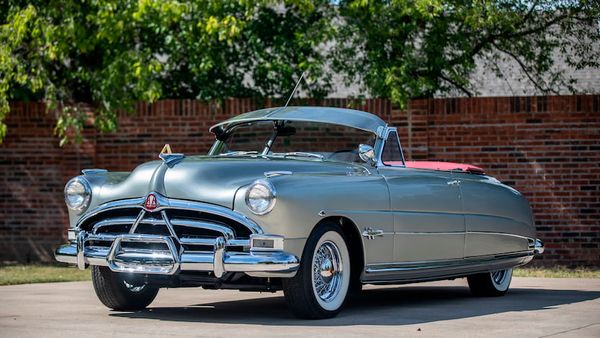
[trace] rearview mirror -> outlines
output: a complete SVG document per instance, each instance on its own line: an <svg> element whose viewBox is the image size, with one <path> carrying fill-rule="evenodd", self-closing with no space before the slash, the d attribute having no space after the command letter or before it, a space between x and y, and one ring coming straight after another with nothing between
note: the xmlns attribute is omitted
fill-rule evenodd
<svg viewBox="0 0 600 338"><path fill-rule="evenodd" d="M361 160L370 165L375 165L376 162L375 157L374 149L372 146L365 144L360 144L358 148L358 153Z"/></svg>

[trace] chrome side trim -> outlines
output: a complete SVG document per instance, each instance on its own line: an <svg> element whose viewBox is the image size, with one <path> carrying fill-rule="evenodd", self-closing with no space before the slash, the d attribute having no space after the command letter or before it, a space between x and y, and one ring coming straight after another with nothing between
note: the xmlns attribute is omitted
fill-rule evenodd
<svg viewBox="0 0 600 338"><path fill-rule="evenodd" d="M513 258L505 258L493 260L472 261L468 264L463 264L451 265L440 268L425 270L396 271L379 273L365 274L361 275L361 282L367 284L398 284L420 282L442 280L465 277L472 274L489 272L517 267L526 264L532 260L533 255Z"/></svg>
<svg viewBox="0 0 600 338"><path fill-rule="evenodd" d="M391 263L381 263L368 265L364 271L368 274L373 273L409 271L435 269L449 267L467 265L478 264L498 260L513 258L518 258L532 256L534 252L527 250L529 251L524 251L509 253L495 255L483 256L469 257L462 259L438 260L413 262Z"/></svg>

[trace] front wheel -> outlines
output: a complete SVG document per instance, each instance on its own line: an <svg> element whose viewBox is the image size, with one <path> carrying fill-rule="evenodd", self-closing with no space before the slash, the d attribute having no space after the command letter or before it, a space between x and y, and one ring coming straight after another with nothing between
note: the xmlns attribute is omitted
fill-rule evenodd
<svg viewBox="0 0 600 338"><path fill-rule="evenodd" d="M467 277L469 287L472 294L476 296L491 297L504 295L508 291L512 278L512 269L506 269L491 272L473 275Z"/></svg>
<svg viewBox="0 0 600 338"><path fill-rule="evenodd" d="M299 270L293 278L283 278L283 285L284 293L288 306L295 315L301 318L314 319L331 318L339 313L346 298L350 284L350 260L348 248L343 234L337 225L331 221L317 228L308 240L303 253Z"/></svg>
<svg viewBox="0 0 600 338"><path fill-rule="evenodd" d="M158 288L152 287L145 283L132 280L125 279L123 273L117 273L110 270L109 268L101 266L92 266L92 280L95 292L100 301L107 307L114 310L125 311L130 311L141 310L147 307L155 298L158 292Z"/></svg>

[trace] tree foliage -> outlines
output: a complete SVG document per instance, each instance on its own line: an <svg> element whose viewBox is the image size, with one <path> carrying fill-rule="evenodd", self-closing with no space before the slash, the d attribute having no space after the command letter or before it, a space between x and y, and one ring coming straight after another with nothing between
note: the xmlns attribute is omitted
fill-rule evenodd
<svg viewBox="0 0 600 338"><path fill-rule="evenodd" d="M469 96L477 93L476 84L471 82L469 77L475 69L478 59L500 77L504 77L499 60L509 59L516 63L528 81L542 93L555 93L559 87L575 91L570 77L554 66L558 54L571 68L600 67L600 36L599 32L600 4L597 0L439 0L351 0L341 2L341 15L344 20L339 33L339 42L335 57L337 68L344 71L352 81L361 80L373 95L387 97L398 103L406 103L409 98L430 97L436 93L458 90Z"/></svg>
<svg viewBox="0 0 600 338"><path fill-rule="evenodd" d="M62 144L80 137L84 121L89 117L102 132L117 129L117 111L132 111L136 101L153 102L160 98L222 99L229 97L249 97L284 96L289 94L298 75L306 70L311 80L303 89L308 96L322 97L331 90L333 72L343 74L349 82L361 81L370 95L388 97L401 104L412 98L458 89L470 95L476 91L469 79L479 59L488 60L492 70L501 73L494 61L503 56L515 60L532 83L544 92L551 92L558 86L571 85L568 77L552 68L557 52L574 68L599 67L597 22L600 12L597 1L585 0L378 0L327 1L293 0L182 1L170 0L9 0L0 4L0 141L5 137L6 126L2 123L9 111L8 100L42 100L58 117L56 129ZM78 105L81 101L95 104L93 116L85 115Z"/></svg>
<svg viewBox="0 0 600 338"><path fill-rule="evenodd" d="M64 145L72 134L77 139L87 116L78 106L78 102L93 102L97 106L92 120L101 131L112 131L117 128L117 111L133 111L135 101L152 102L160 98L221 99L236 96L261 96L286 95L291 89L295 74L307 69L313 77L323 74L324 57L319 53L318 45L330 38L330 19L323 3L306 0L269 1L264 0L214 1L203 0L187 1L165 0L50 0L46 1L12 1L4 8L0 32L0 124L9 111L8 100L41 99L58 115L56 130ZM321 96L328 91L328 82L320 82L305 88L312 96ZM1 124L0 141L4 135L6 126Z"/></svg>

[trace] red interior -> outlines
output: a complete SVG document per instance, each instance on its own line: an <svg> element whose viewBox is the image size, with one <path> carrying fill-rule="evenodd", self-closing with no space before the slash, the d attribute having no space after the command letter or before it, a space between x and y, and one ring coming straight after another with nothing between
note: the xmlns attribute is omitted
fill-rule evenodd
<svg viewBox="0 0 600 338"><path fill-rule="evenodd" d="M456 170L460 170L468 172L483 174L484 170L481 168L473 165L467 164L456 163L448 162L420 161L406 161L405 163L406 167L411 168L421 169L438 170L445 171ZM389 161L384 164L391 165L402 165L402 162L398 161Z"/></svg>

